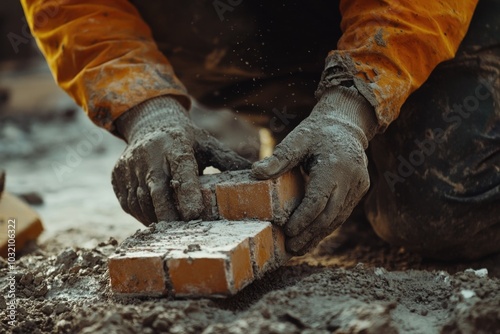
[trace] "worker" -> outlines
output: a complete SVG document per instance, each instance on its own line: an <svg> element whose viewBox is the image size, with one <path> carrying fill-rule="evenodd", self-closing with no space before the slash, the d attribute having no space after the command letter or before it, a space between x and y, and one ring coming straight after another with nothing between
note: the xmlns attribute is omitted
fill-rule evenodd
<svg viewBox="0 0 500 334"><path fill-rule="evenodd" d="M239 114L265 115L276 138L283 137L271 156L252 164L252 174L259 179L271 179L299 165L307 176L306 195L285 226L287 249L294 254L303 254L347 220L356 205L362 205L375 232L386 241L437 259L476 258L500 251L500 36L499 29L500 0L427 0L253 1L236 0L194 1L58 0L22 0L29 26L59 85L83 108L95 124L126 140L127 146L112 173L112 184L123 209L145 224L161 221L198 219L203 207L198 176L201 169L210 164L222 170L250 168L250 163L219 143L214 137L194 125L189 116L194 101L205 108L230 108Z"/></svg>

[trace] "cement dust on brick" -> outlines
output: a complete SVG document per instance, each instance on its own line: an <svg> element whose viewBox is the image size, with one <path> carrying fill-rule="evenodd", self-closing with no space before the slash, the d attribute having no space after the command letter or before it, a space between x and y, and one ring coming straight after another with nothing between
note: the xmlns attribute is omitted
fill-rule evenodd
<svg viewBox="0 0 500 334"><path fill-rule="evenodd" d="M7 323L5 293L8 268L5 261L0 261L0 333L288 333L500 333L500 256L491 257L475 262L452 263L430 262L399 248L390 247L375 236L368 224L358 220L349 221L340 230L326 240L312 254L292 259L289 263L248 286L235 296L223 299L126 298L111 294L107 264L108 257L117 254L121 241L143 227L120 209L110 183L111 169L124 147L120 141L103 132L102 141L92 146L92 151L67 165L66 158L87 138L85 132L95 128L83 115L65 116L60 101L52 107L36 105L50 111L50 117L16 116L0 123L0 143L2 167L6 170L6 190L15 194L37 193L43 200L43 204L33 206L41 215L45 229L38 243L19 253L16 261L17 323L13 328ZM71 169L58 177L51 164L56 161ZM53 81L48 74L46 88Z"/></svg>

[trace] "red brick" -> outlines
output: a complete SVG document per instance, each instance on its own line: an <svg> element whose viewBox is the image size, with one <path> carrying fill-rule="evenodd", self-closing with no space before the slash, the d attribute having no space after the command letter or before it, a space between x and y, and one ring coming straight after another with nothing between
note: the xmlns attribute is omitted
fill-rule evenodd
<svg viewBox="0 0 500 334"><path fill-rule="evenodd" d="M274 226L273 225L273 230L274 252L274 262L275 266L280 266L286 263L291 257L291 256L286 250L285 241L285 237L284 233L280 227Z"/></svg>
<svg viewBox="0 0 500 334"><path fill-rule="evenodd" d="M173 293L177 296L225 296L234 294L254 280L249 244L249 239L245 239L228 252L217 252L209 254L202 252L197 252L190 254L178 254L167 260L167 265L173 289Z"/></svg>
<svg viewBox="0 0 500 334"><path fill-rule="evenodd" d="M304 181L300 171L298 168L282 175L275 180L275 190L278 201L278 207L274 210L284 215L278 219L275 218L275 222L284 224L287 221L290 214L300 203L304 196Z"/></svg>
<svg viewBox="0 0 500 334"><path fill-rule="evenodd" d="M272 181L261 181L257 182L220 184L216 186L216 195L219 212L221 217L230 220L235 220L254 219L264 221L269 221L273 219L272 186Z"/></svg>
<svg viewBox="0 0 500 334"><path fill-rule="evenodd" d="M217 180L215 187L216 199L219 214L220 218L231 220L239 220L254 219L262 221L270 221L279 225L283 225L287 220L292 211L299 205L303 197L304 185L302 176L299 170L295 169L275 179L267 180L257 180L251 177L250 171L240 171L223 173L217 176L213 175L209 176Z"/></svg>
<svg viewBox="0 0 500 334"><path fill-rule="evenodd" d="M251 221L227 221L205 222L193 221L183 222L160 223L150 229L139 232L125 241L122 245L124 255L115 255L109 259L109 267L112 289L116 293L154 295L167 294L167 287L171 288L172 295L196 297L205 296L225 296L235 294L266 271L277 267L280 263L275 263L276 243L272 226L269 222Z"/></svg>
<svg viewBox="0 0 500 334"><path fill-rule="evenodd" d="M8 251L9 231L11 231L9 225L15 227L15 247L16 251L20 250L25 246L27 242L36 240L43 231L43 226L39 216L32 208L20 199L13 195L7 192L4 192L0 200L0 256L7 257ZM9 220L15 220L15 223L11 222L9 224Z"/></svg>
<svg viewBox="0 0 500 334"><path fill-rule="evenodd" d="M131 254L121 255L114 255L108 259L108 265L112 290L116 293L131 295L145 295L158 296L167 294L167 277L164 268L164 262L161 254L145 252L136 252Z"/></svg>
<svg viewBox="0 0 500 334"><path fill-rule="evenodd" d="M232 280L233 278L232 294L236 293L254 280L254 275L252 266L250 246L250 241L247 239L236 247L231 253L230 262L231 266Z"/></svg>
<svg viewBox="0 0 500 334"><path fill-rule="evenodd" d="M169 268L169 273L175 294L179 296L186 295L222 295L229 294L229 285L227 277L226 263L227 259L222 256L212 258L205 257L194 259L190 258L172 259L168 260L167 264Z"/></svg>
<svg viewBox="0 0 500 334"><path fill-rule="evenodd" d="M178 296L224 296L234 294L254 280L250 244L250 239L269 226L269 223L252 222L248 223L242 222L216 221L218 222L201 222L197 223L202 232L197 235L193 230L184 229L184 234L188 233L188 237L179 233L179 229L171 229L168 233L175 235L169 242L177 246L177 249L169 251L165 256L174 294Z"/></svg>
<svg viewBox="0 0 500 334"><path fill-rule="evenodd" d="M273 262L275 254L275 248L273 234L273 228L269 225L251 239L252 252L254 265L254 271L255 275L259 277L266 272L269 267Z"/></svg>

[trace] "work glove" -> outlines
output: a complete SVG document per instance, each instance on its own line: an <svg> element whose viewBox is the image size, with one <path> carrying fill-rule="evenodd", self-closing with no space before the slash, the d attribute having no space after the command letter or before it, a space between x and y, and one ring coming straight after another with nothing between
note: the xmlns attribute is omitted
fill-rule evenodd
<svg viewBox="0 0 500 334"><path fill-rule="evenodd" d="M128 145L115 166L112 175L112 182L115 193L123 209L147 226L151 223L161 221L190 220L198 218L204 208L198 177L206 166L213 166L223 171L249 168L251 163L225 147L205 131L193 125L184 107L172 97L159 97L147 101L128 111L116 121L117 130L125 139Z"/></svg>
<svg viewBox="0 0 500 334"><path fill-rule="evenodd" d="M367 191L370 184L367 166L367 157L365 153L369 141L376 133L377 123L374 111L368 101L353 87L349 88L341 86L328 89L322 96L310 115L295 128L275 149L273 155L261 161L254 163L252 170L254 177L261 179L275 178L301 163L307 177L305 196L284 227L285 234L288 236L286 244L288 250L293 254L300 255L305 253L342 224L349 216L356 205Z"/></svg>

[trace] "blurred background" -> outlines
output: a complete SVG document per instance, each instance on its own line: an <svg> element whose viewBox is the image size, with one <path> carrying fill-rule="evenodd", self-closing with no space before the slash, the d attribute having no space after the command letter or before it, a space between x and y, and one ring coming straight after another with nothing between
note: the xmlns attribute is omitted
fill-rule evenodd
<svg viewBox="0 0 500 334"><path fill-rule="evenodd" d="M29 32L20 2L8 0L0 2L0 168L6 171L5 191L21 196L41 215L45 230L40 240L47 245L92 247L112 236L121 240L143 226L122 211L112 189L111 182L111 172L114 164L125 146L123 142L92 124L84 113L55 83L45 62Z"/></svg>

